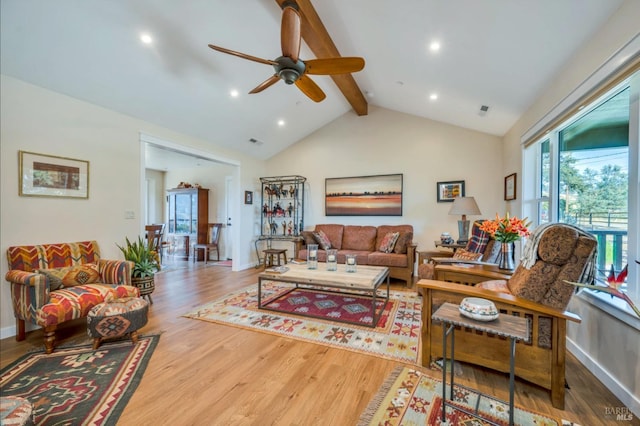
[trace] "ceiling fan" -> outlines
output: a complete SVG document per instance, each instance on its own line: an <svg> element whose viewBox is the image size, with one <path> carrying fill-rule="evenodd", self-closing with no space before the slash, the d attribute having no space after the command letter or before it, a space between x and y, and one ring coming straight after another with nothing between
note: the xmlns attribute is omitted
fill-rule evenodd
<svg viewBox="0 0 640 426"><path fill-rule="evenodd" d="M282 79L287 85L294 84L307 96L315 102L319 102L325 99L326 95L320 88L307 74L314 75L331 75L358 72L364 68L365 62L363 58L357 57L343 57L316 59L304 61L299 58L299 54L301 42L301 20L297 5L291 1L287 1L282 5L281 38L281 45L282 55L274 60L268 60L246 54L210 44L208 45L211 49L268 65L272 65L275 71L273 75L249 92L251 94L259 93Z"/></svg>

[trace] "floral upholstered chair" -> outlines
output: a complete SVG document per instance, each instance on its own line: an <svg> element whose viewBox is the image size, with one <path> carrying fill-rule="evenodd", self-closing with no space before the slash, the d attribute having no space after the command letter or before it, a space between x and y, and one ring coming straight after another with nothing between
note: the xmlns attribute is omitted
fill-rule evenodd
<svg viewBox="0 0 640 426"><path fill-rule="evenodd" d="M475 285L428 280L418 281L418 287L424 293L423 326L423 365L442 354L442 327L432 322L430 315L443 302L459 304L464 297L476 297L491 300L501 313L529 318L530 340L517 345L515 375L550 390L552 405L563 410L565 391L566 321L580 322L580 317L565 310L577 287L565 282L593 283L596 263L597 241L591 234L571 225L555 223L537 227L524 247L523 259L509 280L494 280L481 282ZM506 341L485 333L471 333L461 328L460 334L456 330L456 358L468 362L505 372L509 372L509 351ZM490 346L491 350L481 350Z"/></svg>

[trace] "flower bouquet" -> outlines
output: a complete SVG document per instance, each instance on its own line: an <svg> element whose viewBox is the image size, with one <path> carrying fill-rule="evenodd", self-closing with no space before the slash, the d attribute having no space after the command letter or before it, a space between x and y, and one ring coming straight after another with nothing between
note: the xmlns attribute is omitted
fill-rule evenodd
<svg viewBox="0 0 640 426"><path fill-rule="evenodd" d="M496 220L485 220L478 229L480 229L488 233L497 241L503 243L511 243L517 241L522 237L527 237L531 234L528 228L531 222L527 222L527 218L520 219L515 216L509 218L509 213L507 212L504 218L500 218L498 214L496 214Z"/></svg>
<svg viewBox="0 0 640 426"><path fill-rule="evenodd" d="M512 249L513 242L517 241L522 237L526 237L531 234L527 227L531 224L525 219L520 219L515 216L511 217L507 214L501 219L497 213L495 220L486 220L480 225L479 229L488 233L497 241L501 243L501 255L498 267L505 270L514 270L514 265Z"/></svg>

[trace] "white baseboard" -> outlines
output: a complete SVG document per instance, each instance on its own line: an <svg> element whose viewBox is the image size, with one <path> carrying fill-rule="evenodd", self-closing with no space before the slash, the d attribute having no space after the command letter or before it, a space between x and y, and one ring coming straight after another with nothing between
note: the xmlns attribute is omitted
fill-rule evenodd
<svg viewBox="0 0 640 426"><path fill-rule="evenodd" d="M629 390L623 386L620 382L607 371L595 360L571 339L567 338L567 349L592 373L621 401L623 405L627 408L638 418L640 418L640 399ZM614 409L619 407L609 407Z"/></svg>
<svg viewBox="0 0 640 426"><path fill-rule="evenodd" d="M10 326L6 327L0 329L0 339L4 339L9 337L13 337L16 335L15 324L14 326Z"/></svg>

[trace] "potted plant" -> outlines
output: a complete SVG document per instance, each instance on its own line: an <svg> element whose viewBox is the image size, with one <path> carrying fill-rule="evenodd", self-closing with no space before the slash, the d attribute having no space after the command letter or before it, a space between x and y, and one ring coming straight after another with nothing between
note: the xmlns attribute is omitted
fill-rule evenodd
<svg viewBox="0 0 640 426"><path fill-rule="evenodd" d="M133 263L132 276L132 285L139 288L141 297L147 296L151 302L151 293L155 290L154 274L161 269L158 253L152 242L146 244L142 237L138 237L138 240L132 242L126 237L126 246L121 246L116 244L123 254L125 259Z"/></svg>

